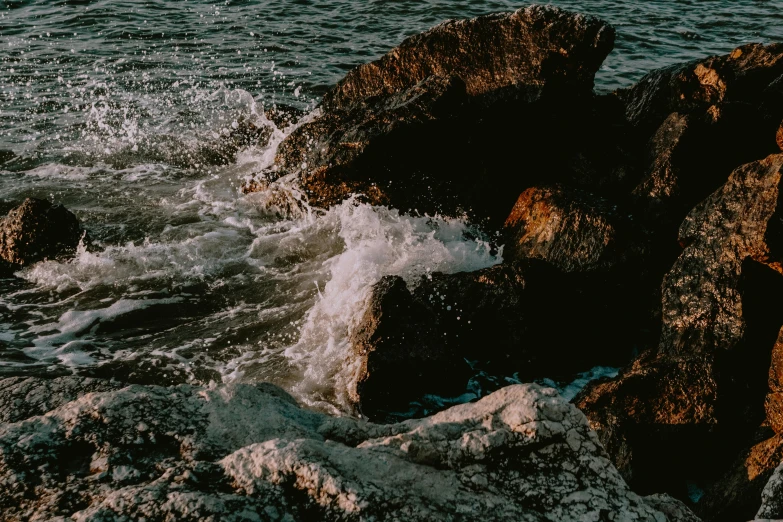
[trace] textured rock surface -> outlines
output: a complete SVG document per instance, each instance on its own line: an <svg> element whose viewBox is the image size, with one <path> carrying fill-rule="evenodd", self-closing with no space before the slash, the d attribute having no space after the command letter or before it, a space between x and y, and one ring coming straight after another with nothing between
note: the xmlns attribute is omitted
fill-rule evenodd
<svg viewBox="0 0 783 522"><path fill-rule="evenodd" d="M756 520L778 520L783 519L783 464L779 465L763 490L762 497L762 504L756 516Z"/></svg>
<svg viewBox="0 0 783 522"><path fill-rule="evenodd" d="M661 339L658 347L645 353L614 380L590 385L577 400L625 477L640 490L674 490L679 486L670 478L676 469L709 475L724 464L718 454L730 459L764 418L763 403L767 388L770 354L783 319L781 306L765 297L783 291L780 273L781 211L779 207L782 155L777 155L737 168L723 187L692 210L680 228L680 242L686 247L663 282Z"/></svg>
<svg viewBox="0 0 783 522"><path fill-rule="evenodd" d="M651 72L630 89L621 93L626 105L626 116L634 125L648 128L651 133L669 115L675 112L685 114L695 110L705 110L712 105L728 102L744 102L757 103L761 101L765 93L774 88L773 84L783 73L783 44L762 45L750 44L737 48L731 54L675 65Z"/></svg>
<svg viewBox="0 0 783 522"><path fill-rule="evenodd" d="M783 433L783 331L782 329L772 350L768 381L769 389L765 403L766 418L767 422L776 433Z"/></svg>
<svg viewBox="0 0 783 522"><path fill-rule="evenodd" d="M533 5L510 14L494 14L473 19L445 22L423 33L411 37L379 60L360 66L348 74L324 99L325 109L344 108L368 97L390 95L408 88L429 77L458 77L465 83L468 94L476 96L510 86L527 85L544 88L564 86L591 91L596 71L612 48L614 40L614 30L598 19L572 13L548 6Z"/></svg>
<svg viewBox="0 0 783 522"><path fill-rule="evenodd" d="M237 384L208 389L185 386L171 388L132 386L118 391L88 394L41 416L0 426L0 480L5 492L0 498L4 520L47 520L60 516L83 521L140 519L155 520L526 520L530 521L611 520L666 521L693 520L685 508L671 499L655 497L646 501L629 490L600 447L581 413L552 390L533 385L517 385L500 390L476 403L454 407L430 418L391 425L375 425L347 418L333 418L300 409L290 397L274 386Z"/></svg>
<svg viewBox="0 0 783 522"><path fill-rule="evenodd" d="M500 226L518 193L530 186L530 179L543 179L548 175L613 179L622 162L606 149L615 147L614 141L594 138L623 135L613 127L614 119L623 119L621 106L598 111L592 93L593 76L613 44L614 30L602 21L550 7L534 6L511 13L442 24L421 35L411 37L380 60L358 67L324 98L321 114L297 128L279 147L275 166L244 186L246 191L266 190L271 182L285 175L296 175L313 206L328 207L357 192L374 204L388 204L402 210L455 215L468 214L472 219ZM544 158L538 154L575 135L584 136L578 147ZM520 158L533 158L533 163L520 167Z"/></svg>
<svg viewBox="0 0 783 522"><path fill-rule="evenodd" d="M617 265L628 249L628 238L631 234L630 227L612 204L605 199L579 190L570 189L560 186L548 187L532 187L521 194L505 223L504 230L506 242L504 250L504 261L510 261L533 258L547 261L565 272L578 272L611 268Z"/></svg>
<svg viewBox="0 0 783 522"><path fill-rule="evenodd" d="M597 365L616 366L628 360L637 325L627 318L629 303L616 299L619 293L607 283L603 274L596 276L564 273L546 262L534 259L501 265L471 273L435 274L422 280L410 291L400 277L386 277L373 287L366 312L350 338L354 352L361 362L355 377L356 389L352 397L363 413L371 418L383 418L383 411L407 411L407 402L428 394L456 396L464 393L468 378L481 371L500 376L516 376L524 382L542 378L566 378ZM563 328L563 317L568 317L568 328ZM573 349L576 342L582 348Z"/></svg>
<svg viewBox="0 0 783 522"><path fill-rule="evenodd" d="M28 265L46 259L54 258L74 253L84 233L77 218L69 211L60 205L55 205L43 200L28 198L18 207L10 211L6 217L0 220L0 259L18 267Z"/></svg>

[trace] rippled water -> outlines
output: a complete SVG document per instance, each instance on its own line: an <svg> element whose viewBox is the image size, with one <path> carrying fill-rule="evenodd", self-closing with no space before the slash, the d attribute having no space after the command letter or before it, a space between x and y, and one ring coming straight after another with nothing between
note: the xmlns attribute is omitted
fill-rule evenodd
<svg viewBox="0 0 783 522"><path fill-rule="evenodd" d="M249 147L225 165L215 147L234 121L243 118L270 125L263 111L278 103L309 112L323 93L351 68L379 56L400 41L443 20L519 8L520 4L500 0L442 1L259 1L5 1L0 14L0 208L3 212L28 195L53 200L75 211L96 242L69 263L42 262L0 283L0 374L10 374L100 370L105 375L155 382L263 379L280 383L311 404L340 408L349 374L346 336L359 314L369 286L384 274L401 274L411 282L430 271L473 270L499 262L479 234L458 220L416 218L349 202L326 213L309 210L287 218L261 209L257 195L241 196L237 190L242 179L271 162L275 147L290 129L276 129L268 148ZM616 48L598 75L597 88L605 90L631 84L649 69L728 50L750 41L783 41L783 1L566 1L554 4L603 17L619 30Z"/></svg>

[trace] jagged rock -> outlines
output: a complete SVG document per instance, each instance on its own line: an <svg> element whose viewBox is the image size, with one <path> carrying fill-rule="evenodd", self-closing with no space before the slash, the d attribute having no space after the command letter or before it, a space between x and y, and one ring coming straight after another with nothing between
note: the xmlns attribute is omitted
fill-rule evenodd
<svg viewBox="0 0 783 522"><path fill-rule="evenodd" d="M54 205L44 200L28 198L18 207L10 211L6 217L0 220L0 259L18 268L46 259L50 259L73 254L85 233L76 217L61 205Z"/></svg>
<svg viewBox="0 0 783 522"><path fill-rule="evenodd" d="M543 261L532 259L508 263L470 273L436 274L421 279L411 291L400 277L386 277L373 287L365 313L353 331L350 339L358 365L350 396L361 412L372 419L385 419L388 412L407 411L409 402L428 394L451 397L463 394L469 378L479 372L509 377L515 375L524 382L547 377L567 377L597 365L613 366L629 359L638 321L626 320L628 303L615 297L619 294L606 281L604 275L568 274ZM563 317L568 317L569 328L562 328ZM583 348L573 349L576 342Z"/></svg>
<svg viewBox="0 0 783 522"><path fill-rule="evenodd" d="M625 103L627 119L635 126L645 128L652 133L671 113L687 114L694 111L704 111L713 105L730 102L758 104L770 89L774 89L773 84L783 73L783 44L749 44L738 48L728 55L710 57L668 67L651 72L631 88L619 94Z"/></svg>
<svg viewBox="0 0 783 522"><path fill-rule="evenodd" d="M507 14L493 14L469 20L447 21L421 34L412 36L380 59L354 69L324 97L324 107L328 110L347 108L358 101L377 96L388 96L409 88L430 77L459 77L465 84L468 95L475 96L517 85L535 86L544 89L566 85L588 91L592 90L595 73L612 47L614 39L613 29L597 19L548 6L535 5Z"/></svg>
<svg viewBox="0 0 783 522"><path fill-rule="evenodd" d="M743 450L724 475L720 477L716 483L711 486L695 507L701 517L714 522L727 522L752 519L762 503L762 492L777 467L783 460L783 436L775 435L770 438L755 443L749 448ZM771 431L767 428L761 432Z"/></svg>
<svg viewBox="0 0 783 522"><path fill-rule="evenodd" d="M777 520L783 519L783 462L776 469L763 490L761 507L756 515L757 522Z"/></svg>
<svg viewBox="0 0 783 522"><path fill-rule="evenodd" d="M275 167L259 175L263 182L247 183L245 191L262 190L281 176L297 175L312 205L323 207L334 205L354 193L362 193L369 202L422 213L468 214L472 219L500 226L514 200L532 181L556 174L561 177L584 178L586 173L596 179L612 180L622 176L622 162L615 151L606 152L617 144L606 136L623 136L614 123L624 121L620 104L592 99L593 76L613 44L614 29L596 19L570 13L554 7L532 6L512 13L446 23L407 40L378 61L357 68L325 96L321 115L299 127L279 146ZM583 137L578 145L560 154L541 157L540 150L550 150L575 134ZM522 169L519 158L526 158Z"/></svg>
<svg viewBox="0 0 783 522"><path fill-rule="evenodd" d="M645 502L657 510L665 514L670 521L675 520L683 522L700 522L700 518L693 513L684 503L665 494L655 494L644 497Z"/></svg>
<svg viewBox="0 0 783 522"><path fill-rule="evenodd" d="M778 146L782 151L783 149L783 122L782 122L776 134L776 142Z"/></svg>
<svg viewBox="0 0 783 522"><path fill-rule="evenodd" d="M641 491L668 491L683 495L687 473L704 474L716 473L747 440L764 419L763 407L771 350L783 320L783 306L767 297L783 290L783 279L780 275L782 229L779 209L782 154L736 168L725 185L692 210L680 228L680 242L685 248L662 284L662 331L658 347L646 352L613 380L590 385L576 400L624 476Z"/></svg>
<svg viewBox="0 0 783 522"><path fill-rule="evenodd" d="M334 418L300 409L292 398L271 385L233 384L214 388L133 386L117 391L89 394L38 417L0 426L0 482L5 490L0 500L5 520L46 520L62 516L82 521L157 520L477 520L551 521L592 520L687 521L693 518L685 508L666 498L643 499L630 491L603 452L581 413L553 390L535 385L510 386L475 403L458 406L426 419L391 425L375 425L349 418Z"/></svg>
<svg viewBox="0 0 783 522"><path fill-rule="evenodd" d="M549 262L565 272L578 272L609 269L618 266L629 247L628 237L631 233L631 226L627 221L608 200L579 190L570 189L560 186L548 187L532 187L521 194L504 225L505 238L504 261L511 262L520 259L541 259Z"/></svg>
<svg viewBox="0 0 783 522"><path fill-rule="evenodd" d="M768 381L769 391L766 398L765 405L766 419L771 428L777 433L783 433L783 331L782 329L772 350Z"/></svg>
<svg viewBox="0 0 783 522"><path fill-rule="evenodd" d="M68 376L49 379L44 379L32 377L11 377L0 380L0 394L2 398L0 402L0 423L11 423L42 415L67 403L77 399L88 393L115 390L123 386L119 383L98 379Z"/></svg>

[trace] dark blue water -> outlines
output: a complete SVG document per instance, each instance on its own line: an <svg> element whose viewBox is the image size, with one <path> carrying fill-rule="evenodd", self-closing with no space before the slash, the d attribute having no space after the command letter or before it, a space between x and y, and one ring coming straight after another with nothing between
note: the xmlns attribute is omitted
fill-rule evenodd
<svg viewBox="0 0 783 522"><path fill-rule="evenodd" d="M30 195L63 203L80 217L97 242L95 248L66 263L45 262L19 273L20 279L2 282L0 301L0 373L46 373L107 367L159 380L269 379L289 387L307 402L339 404L353 377L346 337L361 311L368 287L384 274L400 274L412 281L426 272L477 269L499 261L480 240L466 239L465 224L455 220L419 220L382 209L346 204L325 214L310 210L283 217L265 210L257 196L242 196L237 189L244 178L268 164L286 129L276 129L269 147L249 147L228 165L215 164L204 154L239 117L267 123L262 111L277 103L312 110L323 93L353 67L378 57L407 37L444 20L515 9L525 4L502 0L406 1L164 1L6 0L0 9L0 210ZM554 4L604 18L617 28L618 42L597 77L597 90L629 86L651 68L727 51L743 43L783 41L783 1L674 1L562 0Z"/></svg>

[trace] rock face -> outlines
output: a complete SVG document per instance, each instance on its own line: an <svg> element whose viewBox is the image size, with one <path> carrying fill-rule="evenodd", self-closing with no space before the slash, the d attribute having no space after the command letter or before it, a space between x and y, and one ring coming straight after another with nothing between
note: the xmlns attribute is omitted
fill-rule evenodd
<svg viewBox="0 0 783 522"><path fill-rule="evenodd" d="M235 384L208 389L183 385L171 388L132 386L117 391L89 394L40 416L0 426L0 481L5 491L0 499L4 520L44 520L62 516L84 521L140 519L155 520L472 520L557 521L603 519L665 522L693 520L693 515L681 504L669 498L656 496L648 502L630 491L603 452L581 413L552 390L534 385L517 385L500 390L476 403L454 407L430 418L391 425L374 425L348 418L333 418L300 409L289 395L272 386Z"/></svg>
<svg viewBox="0 0 783 522"><path fill-rule="evenodd" d="M783 280L780 276L781 242L780 186L783 155L774 155L734 170L725 185L692 210L680 228L680 243L686 247L663 281L661 338L658 347L643 354L614 380L589 386L577 400L626 479L641 490L672 490L674 471L711 473L725 464L715 454L732 455L764 420L763 407L771 350L783 320L783 307L763 297L783 290Z"/></svg>
<svg viewBox="0 0 783 522"><path fill-rule="evenodd" d="M77 218L61 205L55 205L43 200L28 198L18 207L10 211L7 216L0 221L0 259L14 267L22 267L43 260L73 254L84 234Z"/></svg>
<svg viewBox="0 0 783 522"><path fill-rule="evenodd" d="M281 176L295 174L314 206L329 207L358 192L370 202L423 213L468 214L474 220L500 226L513 202L512 198L530 185L529 179L543 179L548 175L579 177L592 168L595 176L611 178L614 165L604 165L606 142L589 137L596 134L619 135L606 111L595 115L592 88L594 74L613 45L614 30L599 20L550 7L532 6L512 13L444 23L423 34L409 38L383 58L355 69L324 97L320 116L298 128L280 145L275 167L244 187L247 191L260 190ZM579 147L545 159L527 152L550 148L573 135L586 137ZM519 158L534 157L534 163L520 166Z"/></svg>

